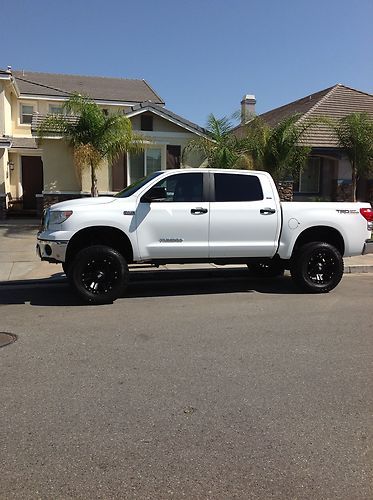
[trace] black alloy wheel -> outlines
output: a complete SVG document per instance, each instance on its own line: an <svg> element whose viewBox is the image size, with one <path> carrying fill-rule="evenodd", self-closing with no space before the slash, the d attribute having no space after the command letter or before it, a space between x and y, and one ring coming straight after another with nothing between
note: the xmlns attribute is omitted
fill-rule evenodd
<svg viewBox="0 0 373 500"><path fill-rule="evenodd" d="M69 267L69 279L72 285L80 297L85 301L94 304L110 303L121 295L125 290L128 284L128 269L127 264L123 256L117 251L110 247L103 245L95 245L81 250L77 255L73 262Z"/></svg>
<svg viewBox="0 0 373 500"><path fill-rule="evenodd" d="M339 251L333 245L322 242L314 242L303 245L298 251L294 259L291 269L291 273L292 277L303 290L315 293L326 293L335 288L341 280L343 275L343 259Z"/></svg>

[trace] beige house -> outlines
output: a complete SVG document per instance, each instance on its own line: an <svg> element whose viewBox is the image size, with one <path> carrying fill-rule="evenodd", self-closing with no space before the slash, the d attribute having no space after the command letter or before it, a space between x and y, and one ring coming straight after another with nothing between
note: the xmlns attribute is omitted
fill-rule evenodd
<svg viewBox="0 0 373 500"><path fill-rule="evenodd" d="M351 165L343 151L339 146L337 138L330 128L320 123L317 127L312 128L302 142L312 147L310 158L306 167L294 181L292 198L296 201L320 200L331 201L347 201L351 199ZM362 91L350 88L342 84L337 84L330 87L259 115L262 120L271 127L275 126L282 120L294 115L299 115L299 124L304 120L322 116L337 120L355 112L365 112L373 117L373 95ZM236 135L241 136L245 135L245 128L255 114L255 95L246 95L241 102L241 123L235 130ZM357 196L360 201L373 201L373 177L368 178L361 178L358 183Z"/></svg>
<svg viewBox="0 0 373 500"><path fill-rule="evenodd" d="M182 152L189 140L198 136L205 136L205 130L166 109L163 101L146 81L126 79L13 71L9 68L0 72L0 217L4 217L10 213L36 214L41 212L43 206L60 200L89 195L90 191L89 172L84 173L81 181L77 176L69 146L59 137L47 138L40 142L37 138L37 128L44 115L62 113L62 106L72 93L77 92L89 95L102 109L105 114L120 112L129 117L135 132L143 134L147 145L145 151L139 155L125 155L113 165L103 164L98 173L98 188L101 195L114 193L136 180L155 170L189 166L199 167L203 160L189 156L183 163Z"/></svg>

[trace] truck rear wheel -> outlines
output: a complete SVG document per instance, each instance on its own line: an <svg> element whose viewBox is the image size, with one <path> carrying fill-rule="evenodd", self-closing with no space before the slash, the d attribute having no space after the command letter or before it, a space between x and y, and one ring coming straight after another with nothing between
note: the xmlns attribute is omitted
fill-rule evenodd
<svg viewBox="0 0 373 500"><path fill-rule="evenodd" d="M68 277L71 284L79 296L86 302L93 304L98 304L111 303L123 293L128 285L129 273L126 261L122 255L113 248L103 245L94 245L83 249L77 254L74 260L69 267Z"/></svg>
<svg viewBox="0 0 373 500"><path fill-rule="evenodd" d="M292 259L291 272L292 277L300 288L306 291L314 293L326 293L335 288L342 279L344 266L342 257L339 251L333 245L323 242L313 242L303 245Z"/></svg>

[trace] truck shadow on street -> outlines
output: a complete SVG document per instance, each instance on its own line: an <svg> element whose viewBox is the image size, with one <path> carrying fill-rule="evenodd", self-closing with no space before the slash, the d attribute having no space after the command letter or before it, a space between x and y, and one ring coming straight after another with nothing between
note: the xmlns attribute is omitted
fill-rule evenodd
<svg viewBox="0 0 373 500"><path fill-rule="evenodd" d="M299 290L295 287L289 276L275 279L271 278L251 278L247 271L242 269L219 269L207 270L178 270L130 271L130 284L125 294L118 301L132 298L151 297L166 297L196 295L206 295L239 293L290 294L300 294ZM74 293L68 284L67 279L58 274L53 279L44 279L18 282L3 283L0 287L0 305L30 303L30 305L45 306L80 306L85 305Z"/></svg>

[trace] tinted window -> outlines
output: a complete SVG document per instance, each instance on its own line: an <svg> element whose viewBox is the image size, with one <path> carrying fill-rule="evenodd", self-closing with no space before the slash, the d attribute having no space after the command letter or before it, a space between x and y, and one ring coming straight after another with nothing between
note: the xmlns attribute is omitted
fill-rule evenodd
<svg viewBox="0 0 373 500"><path fill-rule="evenodd" d="M258 177L254 175L226 174L215 174L215 201L220 202L243 201L248 201L263 200L263 194L260 182Z"/></svg>
<svg viewBox="0 0 373 500"><path fill-rule="evenodd" d="M131 196L134 193L148 182L154 178L162 173L163 172L155 172L144 178L142 178L133 183L115 195L115 197L123 198Z"/></svg>
<svg viewBox="0 0 373 500"><path fill-rule="evenodd" d="M203 200L203 173L186 173L184 174L180 174L172 175L163 179L156 184L157 187L165 187L167 194L167 201L180 202L198 202Z"/></svg>

